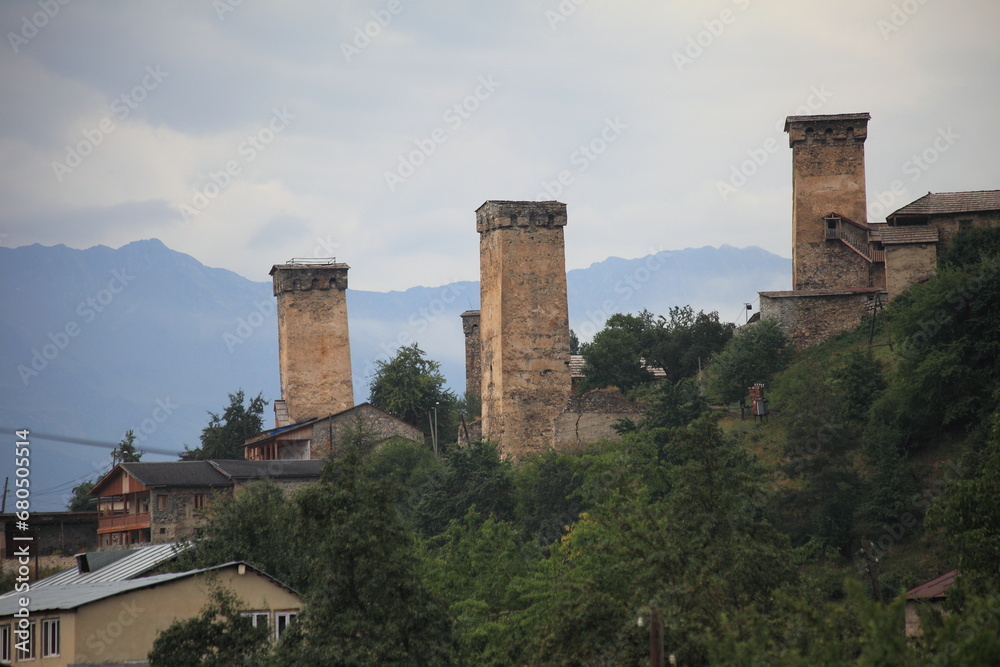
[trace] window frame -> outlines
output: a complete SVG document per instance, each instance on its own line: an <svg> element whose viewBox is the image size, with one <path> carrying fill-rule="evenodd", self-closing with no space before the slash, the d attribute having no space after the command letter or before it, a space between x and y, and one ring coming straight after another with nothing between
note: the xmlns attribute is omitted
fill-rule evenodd
<svg viewBox="0 0 1000 667"><path fill-rule="evenodd" d="M13 634L12 624L0 625L0 660L7 662L12 662L13 656L12 645Z"/></svg>
<svg viewBox="0 0 1000 667"><path fill-rule="evenodd" d="M14 652L16 659L14 662L22 662L33 661L37 658L36 641L37 635L36 628L37 622L31 621L28 628L29 635L27 640L28 648L26 655L18 646L19 642L14 642Z"/></svg>
<svg viewBox="0 0 1000 667"><path fill-rule="evenodd" d="M61 632L60 618L56 618L43 619L41 622L41 658L47 658L60 656ZM54 646L49 644L51 639Z"/></svg>
<svg viewBox="0 0 1000 667"><path fill-rule="evenodd" d="M279 642L282 636L296 619L299 614L299 610L287 610L283 611L274 611L274 630L275 642Z"/></svg>

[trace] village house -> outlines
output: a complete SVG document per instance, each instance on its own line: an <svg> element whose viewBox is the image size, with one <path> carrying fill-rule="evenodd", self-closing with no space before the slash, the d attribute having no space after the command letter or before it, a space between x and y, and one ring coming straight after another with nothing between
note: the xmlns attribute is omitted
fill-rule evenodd
<svg viewBox="0 0 1000 667"><path fill-rule="evenodd" d="M71 665L149 665L147 657L158 634L178 620L196 616L210 600L211 592L217 588L225 588L235 593L255 625L265 624L270 630L272 639L277 641L299 613L301 602L296 592L263 572L243 562L233 562L213 567L182 572L146 574L174 556L173 544L130 551L80 555L78 567L34 583L28 598L26 617L21 602L24 595L13 592L0 596L0 660L14 664L60 667ZM87 573L81 569L116 556L113 560Z"/></svg>
<svg viewBox="0 0 1000 667"><path fill-rule="evenodd" d="M147 462L121 463L97 483L89 494L97 498L98 510L97 539L100 547L173 542L195 537L212 504L222 498L231 497L251 482L267 479L286 490L293 490L318 479L323 465L322 461L276 461L211 460L205 461Z"/></svg>

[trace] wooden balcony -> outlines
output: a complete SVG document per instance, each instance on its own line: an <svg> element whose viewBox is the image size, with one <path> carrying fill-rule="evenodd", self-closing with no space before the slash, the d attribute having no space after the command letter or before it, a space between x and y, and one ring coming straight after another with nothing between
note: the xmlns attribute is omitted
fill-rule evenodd
<svg viewBox="0 0 1000 667"><path fill-rule="evenodd" d="M99 516L98 533L118 532L123 531L141 529L148 529L151 527L150 514L148 511L143 513L106 515L108 516Z"/></svg>

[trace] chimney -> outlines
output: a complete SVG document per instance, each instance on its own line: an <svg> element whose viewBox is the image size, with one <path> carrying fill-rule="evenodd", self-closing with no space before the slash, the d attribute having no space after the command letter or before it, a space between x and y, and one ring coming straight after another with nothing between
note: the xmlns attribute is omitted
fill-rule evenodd
<svg viewBox="0 0 1000 667"><path fill-rule="evenodd" d="M346 298L348 265L333 260L293 260L285 264L273 266L270 273L277 302L281 391L289 423L297 423L343 411L354 406ZM282 421L284 416L276 414L277 420Z"/></svg>

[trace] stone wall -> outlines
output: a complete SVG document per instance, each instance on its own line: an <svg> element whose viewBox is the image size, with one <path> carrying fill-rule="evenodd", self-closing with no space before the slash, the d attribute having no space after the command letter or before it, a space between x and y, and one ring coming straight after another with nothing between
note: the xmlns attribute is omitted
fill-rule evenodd
<svg viewBox="0 0 1000 667"><path fill-rule="evenodd" d="M313 426L310 450L310 459L320 459L330 456L337 457L342 453L343 443L357 430L379 443L392 437L398 437L417 442L424 442L425 435L418 429L366 403L347 411L317 422Z"/></svg>
<svg viewBox="0 0 1000 667"><path fill-rule="evenodd" d="M620 391L614 388L608 388L591 391L583 396L571 396L565 410L555 419L553 438L553 445L556 449L577 448L603 440L617 440L621 437L612 429L613 425L622 419L630 419L634 421L640 418L643 412L643 407L624 398Z"/></svg>
<svg viewBox="0 0 1000 667"><path fill-rule="evenodd" d="M871 263L838 240L826 240L824 216L836 213L862 225L867 224L864 150L869 113L814 116L791 116L786 119L785 128L793 154L793 290L844 289L872 286Z"/></svg>
<svg viewBox="0 0 1000 667"><path fill-rule="evenodd" d="M933 243L924 244L903 244L885 245L885 270L887 278L887 291L890 299L905 291L913 283L925 280L934 274L937 266L937 245Z"/></svg>
<svg viewBox="0 0 1000 667"><path fill-rule="evenodd" d="M224 487L178 487L150 489L150 541L154 544L174 542L194 537L207 516L210 508L213 504L232 496L232 486ZM195 508L195 498L198 494L204 496L205 503L202 508ZM158 498L161 494L166 496L167 508L161 510Z"/></svg>
<svg viewBox="0 0 1000 667"><path fill-rule="evenodd" d="M277 311L279 342L279 361L282 398L285 402L291 422L296 423L342 411L354 405L345 292L349 267L345 264L287 264L274 266L271 271L274 294L277 298Z"/></svg>
<svg viewBox="0 0 1000 667"><path fill-rule="evenodd" d="M567 221L565 204L557 202L529 202L487 201L477 211L477 230L480 234L481 295L480 332L482 350L481 387L483 436L499 443L505 455L516 459L549 446L553 439L553 423L563 409L570 392L569 335L563 229Z"/></svg>
<svg viewBox="0 0 1000 667"><path fill-rule="evenodd" d="M482 368L480 329L480 310L469 310L461 314L465 339L465 355L466 389L467 394L479 396L482 389L481 384L481 366Z"/></svg>
<svg viewBox="0 0 1000 667"><path fill-rule="evenodd" d="M774 319L791 339L797 348L803 348L818 344L839 334L856 328L865 314L867 306L880 290L872 288L852 290L827 290L768 292L760 292L760 314L762 319L767 318Z"/></svg>
<svg viewBox="0 0 1000 667"><path fill-rule="evenodd" d="M1000 211L985 211L981 212L971 212L948 214L938 214L929 217L929 224L939 228L939 238L938 249L939 253L947 248L954 234L964 227L977 228L1000 227Z"/></svg>

